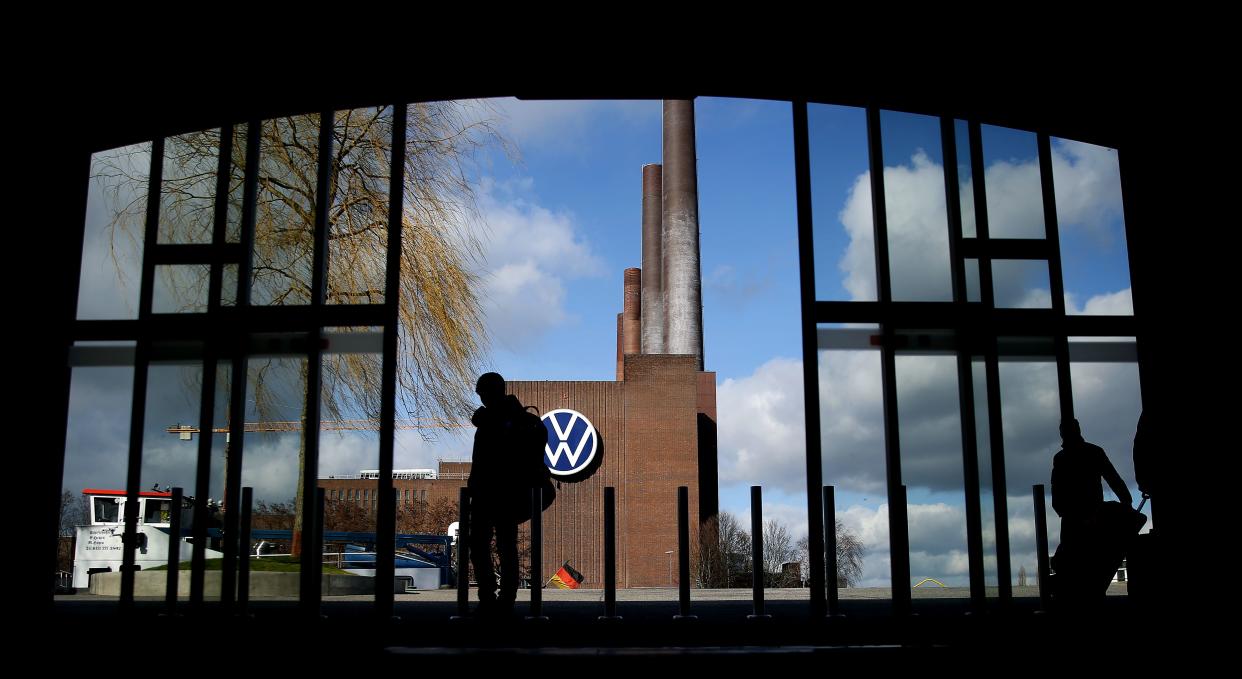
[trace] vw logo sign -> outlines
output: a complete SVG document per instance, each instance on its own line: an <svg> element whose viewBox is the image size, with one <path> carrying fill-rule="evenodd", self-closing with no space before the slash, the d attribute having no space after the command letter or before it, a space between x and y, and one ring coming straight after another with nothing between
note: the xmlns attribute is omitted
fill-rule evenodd
<svg viewBox="0 0 1242 679"><path fill-rule="evenodd" d="M599 449L599 437L594 427L588 419L580 413L567 409L555 409L544 414L541 419L548 431L548 442L545 447L545 463L553 475L568 476L582 471L589 466Z"/></svg>

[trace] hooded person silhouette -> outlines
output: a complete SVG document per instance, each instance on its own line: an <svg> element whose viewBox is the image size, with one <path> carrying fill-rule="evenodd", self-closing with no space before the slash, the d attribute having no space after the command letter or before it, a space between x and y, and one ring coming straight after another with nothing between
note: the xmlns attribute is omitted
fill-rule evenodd
<svg viewBox="0 0 1242 679"><path fill-rule="evenodd" d="M476 428L470 476L467 483L471 498L470 556L478 584L479 612L484 615L508 616L512 613L518 582L517 527L531 516L531 488L541 483L548 473L541 459L548 434L539 417L527 411L515 396L506 394L505 381L501 375L490 371L479 378L475 389L482 403L471 419ZM491 540L494 533L500 568L499 594L491 556Z"/></svg>

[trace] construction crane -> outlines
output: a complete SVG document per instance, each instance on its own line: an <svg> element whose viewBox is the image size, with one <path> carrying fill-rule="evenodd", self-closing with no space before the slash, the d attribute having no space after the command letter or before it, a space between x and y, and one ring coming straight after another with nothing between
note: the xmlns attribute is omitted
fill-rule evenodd
<svg viewBox="0 0 1242 679"><path fill-rule="evenodd" d="M376 418L343 420L325 420L320 422L320 431L380 431L380 420ZM394 422L394 429L431 429L464 428L471 425L467 422L451 422L427 419L399 419ZM269 421L267 422L246 422L243 426L244 431L250 433L283 432L302 431L302 421ZM176 424L166 428L167 433L180 435L181 440L191 440L193 434L202 432L198 426ZM211 428L212 433L230 433L230 427Z"/></svg>

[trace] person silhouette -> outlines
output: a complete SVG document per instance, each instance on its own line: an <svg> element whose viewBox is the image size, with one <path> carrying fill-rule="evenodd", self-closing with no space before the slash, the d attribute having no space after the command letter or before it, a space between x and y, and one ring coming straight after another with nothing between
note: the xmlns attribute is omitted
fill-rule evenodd
<svg viewBox="0 0 1242 679"><path fill-rule="evenodd" d="M1084 440L1077 419L1069 419L1061 423L1062 448L1054 457L1052 475L1052 506L1061 519L1060 543L1051 563L1057 574L1057 595L1071 605L1089 603L1105 593L1124 551L1122 536L1133 514L1131 493L1102 448ZM1105 503L1101 483L1106 481L1121 503Z"/></svg>
<svg viewBox="0 0 1242 679"><path fill-rule="evenodd" d="M531 510L531 487L542 480L538 475L548 473L542 462L543 449L547 439L547 431L539 417L527 411L515 396L507 395L504 378L494 371L481 375L475 389L483 405L474 412L472 422L476 428L470 475L467 484L470 494L470 555L478 585L479 613L484 616L506 617L512 615L519 579L517 526L529 518ZM499 560L499 594L491 554L491 540L494 532Z"/></svg>

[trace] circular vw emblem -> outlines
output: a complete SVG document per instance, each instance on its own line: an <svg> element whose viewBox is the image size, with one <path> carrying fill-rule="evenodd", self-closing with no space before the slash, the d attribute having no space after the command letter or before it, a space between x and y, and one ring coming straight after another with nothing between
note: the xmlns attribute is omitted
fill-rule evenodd
<svg viewBox="0 0 1242 679"><path fill-rule="evenodd" d="M567 409L550 410L541 417L548 432L548 442L545 447L545 463L553 475L568 476L580 472L588 467L599 449L598 435L594 427L586 417L576 411Z"/></svg>

